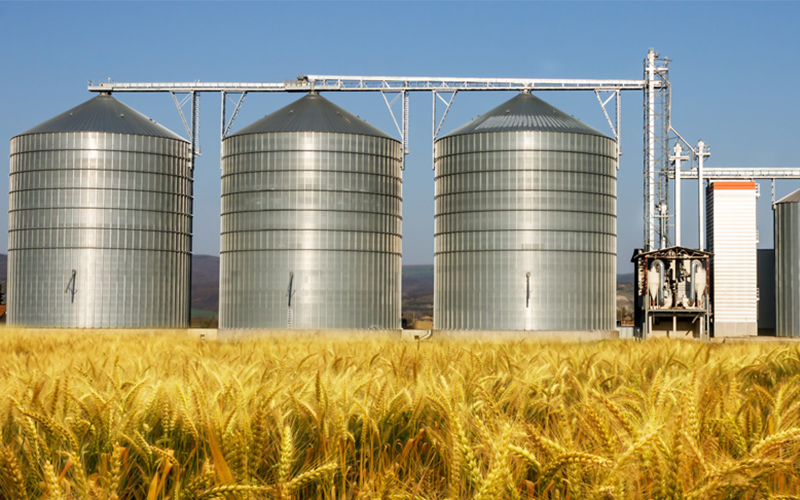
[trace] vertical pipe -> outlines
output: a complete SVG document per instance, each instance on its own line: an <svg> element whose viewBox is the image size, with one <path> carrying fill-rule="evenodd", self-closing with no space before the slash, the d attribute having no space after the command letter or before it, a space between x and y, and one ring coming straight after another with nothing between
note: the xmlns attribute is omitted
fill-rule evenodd
<svg viewBox="0 0 800 500"><path fill-rule="evenodd" d="M647 209L648 221L647 228L648 234L647 247L647 251L655 249L656 244L655 237L655 205L654 201L655 189L655 60L656 54L652 48L648 51L647 60L647 78L648 82L647 93L647 186L647 190L648 204Z"/></svg>
<svg viewBox="0 0 800 500"><path fill-rule="evenodd" d="M675 244L677 246L681 246L681 160L677 158L675 168Z"/></svg>
<svg viewBox="0 0 800 500"><path fill-rule="evenodd" d="M682 156L682 152L683 148L679 142L676 142L673 150L674 154L673 158L674 162L675 196L675 246L681 246L681 161L686 158Z"/></svg>
<svg viewBox="0 0 800 500"><path fill-rule="evenodd" d="M700 140L697 147L698 167L698 211L699 219L698 223L699 239L699 250L704 251L705 249L705 209L703 180L703 170L704 160L709 154L706 149L704 141Z"/></svg>
<svg viewBox="0 0 800 500"><path fill-rule="evenodd" d="M191 129L191 148L190 155L191 161L190 166L192 179L189 183L188 192L189 213L188 224L188 234L193 235L193 220L194 215L193 204L193 191L194 173L196 158L199 153L198 143L199 127L199 93L192 92L191 103L192 108ZM187 289L189 295L186 308L186 324L191 325L192 272L193 264L193 236L189 236L188 241L188 280Z"/></svg>

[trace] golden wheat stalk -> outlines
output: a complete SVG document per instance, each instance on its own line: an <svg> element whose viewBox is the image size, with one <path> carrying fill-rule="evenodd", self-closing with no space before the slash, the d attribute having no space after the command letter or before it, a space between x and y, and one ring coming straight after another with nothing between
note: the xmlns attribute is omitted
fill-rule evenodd
<svg viewBox="0 0 800 500"><path fill-rule="evenodd" d="M52 464L49 460L45 460L42 465L43 474L45 479L44 484L46 490L47 500L59 500L62 498L63 494L57 478Z"/></svg>
<svg viewBox="0 0 800 500"><path fill-rule="evenodd" d="M515 445L510 445L508 449L517 455L524 460L529 467L533 469L534 472L538 477L541 473L541 464L532 453L525 449Z"/></svg>
<svg viewBox="0 0 800 500"><path fill-rule="evenodd" d="M751 453L753 455L765 454L778 448L784 447L789 444L800 441L800 428L792 428L782 432L768 436L761 441L752 448Z"/></svg>
<svg viewBox="0 0 800 500"><path fill-rule="evenodd" d="M337 470L339 464L333 463L329 463L299 475L292 479L286 486L286 490L290 492L297 490L306 485L315 483Z"/></svg>
<svg viewBox="0 0 800 500"><path fill-rule="evenodd" d="M6 483L5 488L8 495L15 500L26 500L29 498L26 490L24 478L18 462L12 450L4 446L0 458L2 465L2 471L0 471L6 478Z"/></svg>
<svg viewBox="0 0 800 500"><path fill-rule="evenodd" d="M267 492L271 490L271 487L243 485L223 485L207 490L198 496L198 500L210 500L224 498L232 494L236 497L241 498L241 493L260 492Z"/></svg>

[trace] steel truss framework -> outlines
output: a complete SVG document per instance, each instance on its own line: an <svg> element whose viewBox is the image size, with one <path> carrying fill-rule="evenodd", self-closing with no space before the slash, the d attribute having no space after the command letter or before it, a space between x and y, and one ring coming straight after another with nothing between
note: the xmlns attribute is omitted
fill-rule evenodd
<svg viewBox="0 0 800 500"><path fill-rule="evenodd" d="M173 99L191 142L192 146L193 156L195 157L200 155L199 134L200 106L199 92L190 90L182 92L174 91L169 91ZM190 102L190 112L188 120L184 111L185 105ZM192 160L192 170L194 167L194 157Z"/></svg>
<svg viewBox="0 0 800 500"><path fill-rule="evenodd" d="M800 168L774 168L768 167L764 168L760 167L748 168L728 167L722 168L704 168L702 176L708 179L768 179L772 180L779 179L800 179ZM683 179L698 179L698 168L693 168L689 170L683 169L679 176ZM674 172L670 172L670 178L675 178Z"/></svg>
<svg viewBox="0 0 800 500"><path fill-rule="evenodd" d="M302 75L295 79L281 82L112 82L90 83L88 90L95 92L164 92L172 94L197 156L201 153L198 142L200 93L219 93L221 97L220 135L223 140L230 132L247 95L254 92L380 92L404 145L405 155L409 154L408 134L409 120L409 93L414 92L430 92L432 97L432 140L436 141L458 93L466 91L594 91L617 145L617 168L621 153L621 93L626 90L643 92L643 136L644 162L643 169L644 247L646 251L670 246L670 228L675 228L675 241L679 239L679 203L675 207L676 214L671 214L669 181L674 179L675 190L679 190L680 179L699 179L698 190L701 205L703 177L716 179L729 178L772 179L774 193L774 179L800 179L800 169L751 168L743 169L702 169L702 158L709 156L709 149L697 150L687 143L671 125L671 89L667 59L650 49L644 61L642 80L493 78L468 78ZM675 170L686 157L671 157L669 144L674 136L691 150L690 169L676 174ZM183 110L187 103L192 104L188 120Z"/></svg>
<svg viewBox="0 0 800 500"><path fill-rule="evenodd" d="M199 93L221 93L221 114L220 135L223 140L229 133L247 95L256 92L327 92L336 91L359 92L380 92L396 127L406 154L408 154L409 92L430 92L432 96L432 140L436 140L458 92L467 91L591 91L595 93L617 144L617 169L621 153L621 91L643 91L648 83L644 80L468 78L302 75L295 80L274 82L89 82L88 90L94 92L124 92L151 93L166 92L172 95L191 140L195 147L195 155L200 154L197 138L199 123L193 119L190 124L183 112L184 104L191 102L191 117L199 115ZM235 106L228 118L228 105ZM445 105L440 117L439 105ZM396 112L398 102L400 110Z"/></svg>
<svg viewBox="0 0 800 500"><path fill-rule="evenodd" d="M746 179L751 180L771 180L771 200L774 205L776 200L775 189L775 180L783 180L800 179L800 168L779 168L763 167L741 168L736 167L730 168L705 168L702 172L702 178L713 180L727 179L742 180ZM679 176L681 179L701 179L698 168L693 168L689 170L681 170ZM675 172L670 171L670 179L675 179Z"/></svg>

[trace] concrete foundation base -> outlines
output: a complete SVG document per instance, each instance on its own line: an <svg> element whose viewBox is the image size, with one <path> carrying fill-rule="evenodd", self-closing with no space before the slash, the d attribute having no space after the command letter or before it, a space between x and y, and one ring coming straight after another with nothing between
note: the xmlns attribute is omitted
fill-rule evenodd
<svg viewBox="0 0 800 500"><path fill-rule="evenodd" d="M730 337L749 337L758 335L758 325L754 322L727 322L715 321L713 329L715 338Z"/></svg>
<svg viewBox="0 0 800 500"><path fill-rule="evenodd" d="M221 340L263 337L272 338L342 338L365 339L375 338L392 339L400 339L402 330L386 329L377 329L373 330L369 329L217 329L217 338Z"/></svg>
<svg viewBox="0 0 800 500"><path fill-rule="evenodd" d="M543 331L523 330L431 330L430 336L434 340L518 340L541 341L593 341L615 339L619 339L619 331L613 330L572 331L564 330Z"/></svg>
<svg viewBox="0 0 800 500"><path fill-rule="evenodd" d="M30 334L74 333L81 334L146 335L150 334L169 335L187 335L205 340L233 340L249 338L267 338L280 339L307 338L312 339L337 338L363 340L376 339L389 339L409 341L423 340L444 341L475 340L552 341L593 341L615 339L619 339L619 330L569 331L514 331L492 330L388 330L346 329L319 330L311 329L224 329L202 328L174 329L71 329L49 328L15 328L5 327L3 331Z"/></svg>
<svg viewBox="0 0 800 500"><path fill-rule="evenodd" d="M258 337L287 338L325 338L336 337L360 339L381 338L411 341L420 340L447 340L451 341L462 340L519 340L542 341L592 341L614 339L620 338L618 330L576 331L511 331L467 330L369 330L342 329L338 330L266 329L244 329L240 330L226 329L219 329L216 337L222 340Z"/></svg>

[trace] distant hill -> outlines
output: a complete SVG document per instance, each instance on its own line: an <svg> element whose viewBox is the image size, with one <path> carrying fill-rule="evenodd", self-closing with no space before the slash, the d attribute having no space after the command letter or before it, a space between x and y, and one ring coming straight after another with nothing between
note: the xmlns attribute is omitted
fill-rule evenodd
<svg viewBox="0 0 800 500"><path fill-rule="evenodd" d="M219 257L207 255L193 255L192 262L192 285L191 289L192 295L191 304L193 317L200 317L205 310L216 315L218 311L219 293Z"/></svg>
<svg viewBox="0 0 800 500"><path fill-rule="evenodd" d="M433 276L433 265L410 265L406 266L403 266L403 278L412 278Z"/></svg>
<svg viewBox="0 0 800 500"><path fill-rule="evenodd" d="M433 304L434 274L432 265L416 265L414 266L403 266L402 271L402 289L403 293L402 306L403 315L407 317L414 316L418 318L424 316L433 316Z"/></svg>
<svg viewBox="0 0 800 500"><path fill-rule="evenodd" d="M625 283L634 283L634 276L633 272L628 274L618 274L617 277L617 282L618 284Z"/></svg>
<svg viewBox="0 0 800 500"><path fill-rule="evenodd" d="M432 265L417 265L415 266L403 266L402 271L402 285L403 295L411 296L421 294L433 294L433 288L434 274Z"/></svg>

